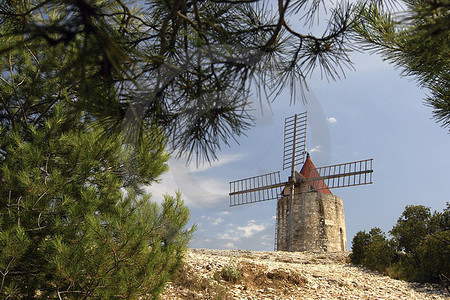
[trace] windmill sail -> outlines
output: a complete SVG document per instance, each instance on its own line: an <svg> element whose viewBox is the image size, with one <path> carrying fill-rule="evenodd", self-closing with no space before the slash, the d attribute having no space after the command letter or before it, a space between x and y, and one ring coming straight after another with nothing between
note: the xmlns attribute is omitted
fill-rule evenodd
<svg viewBox="0 0 450 300"><path fill-rule="evenodd" d="M307 114L308 113L304 112L287 118L285 120L284 142L283 161L283 170L293 167L293 161L295 166L304 163L306 136Z"/></svg>
<svg viewBox="0 0 450 300"><path fill-rule="evenodd" d="M234 181L230 182L230 206L234 206L265 201L270 200L277 199L281 192L281 188L285 186L287 182L281 182L280 175L280 171Z"/></svg>
<svg viewBox="0 0 450 300"><path fill-rule="evenodd" d="M320 190L343 187L371 184L373 171L372 168L373 159L367 159L353 162L327 166L311 169L308 180L310 185L316 190Z"/></svg>

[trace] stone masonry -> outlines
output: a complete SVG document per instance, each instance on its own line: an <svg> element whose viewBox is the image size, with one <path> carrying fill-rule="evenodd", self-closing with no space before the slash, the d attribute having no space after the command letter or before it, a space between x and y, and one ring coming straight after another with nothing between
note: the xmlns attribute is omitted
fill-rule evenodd
<svg viewBox="0 0 450 300"><path fill-rule="evenodd" d="M288 187L284 189L283 196L278 200L277 219L277 251L287 251L288 238L291 239L291 251L316 251L323 252L346 251L346 233L344 212L342 199L330 193L322 193L314 190L306 183L302 181L295 189L293 206L292 230L289 238L288 236L288 221L289 191Z"/></svg>

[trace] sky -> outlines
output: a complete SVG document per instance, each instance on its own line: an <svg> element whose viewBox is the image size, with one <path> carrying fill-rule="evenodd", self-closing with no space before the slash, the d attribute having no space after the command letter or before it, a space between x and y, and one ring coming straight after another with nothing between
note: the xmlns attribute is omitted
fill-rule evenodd
<svg viewBox="0 0 450 300"><path fill-rule="evenodd" d="M179 189L191 215L190 226L196 223L197 229L190 244L190 248L235 249L272 251L274 247L276 200L234 207L229 207L229 182L235 180L281 170L282 181L289 176L289 170L282 171L284 119L298 113L308 111L307 138L306 146L316 167L373 158L373 184L361 186L332 189L333 193L343 199L346 221L347 247L350 251L352 237L359 231L378 227L388 233L407 205L424 205L441 212L450 198L447 188L450 184L450 133L432 119L432 108L423 105L427 90L418 88L413 78L401 77L400 72L377 56L364 53L353 53L351 57L356 70L346 72L346 78L329 82L320 78L318 73L308 79L309 91L306 96L307 104L297 97L294 105L290 105L289 93L283 93L273 104L261 102L254 96L255 107L252 114L256 119L256 125L229 147L224 147L218 154L219 160L196 168L195 163L187 166L183 159L169 161L170 171L162 176L160 182L147 187L154 201L162 201L164 193L173 194Z"/></svg>

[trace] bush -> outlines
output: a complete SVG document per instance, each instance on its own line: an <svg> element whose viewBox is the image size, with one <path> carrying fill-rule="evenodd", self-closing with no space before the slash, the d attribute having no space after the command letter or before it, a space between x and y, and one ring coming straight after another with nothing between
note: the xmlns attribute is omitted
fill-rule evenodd
<svg viewBox="0 0 450 300"><path fill-rule="evenodd" d="M388 240L386 238L384 234L380 231L372 229L369 234L370 234L370 242L366 248L366 252L362 261L363 265L372 270L380 272L385 274L387 269L392 263L394 259L395 255L395 251Z"/></svg>
<svg viewBox="0 0 450 300"><path fill-rule="evenodd" d="M428 235L421 244L417 248L415 252L419 262L420 270L420 280L430 282L440 282L440 274L444 274L446 277L450 277L450 231L442 231L431 235Z"/></svg>
<svg viewBox="0 0 450 300"><path fill-rule="evenodd" d="M416 206L408 205L395 225L390 232L394 239L397 243L400 251L411 252L418 246L426 235L430 233L430 223L431 217L430 208L420 205Z"/></svg>
<svg viewBox="0 0 450 300"><path fill-rule="evenodd" d="M352 241L352 252L350 255L351 262L354 264L362 264L366 254L367 248L370 242L370 235L364 231L359 231L354 237Z"/></svg>
<svg viewBox="0 0 450 300"><path fill-rule="evenodd" d="M372 228L369 233L361 231L356 234L352 241L352 252L350 256L352 264L361 264L369 269L384 273L394 278L410 281L431 282L439 282L442 275L448 278L450 274L450 204L447 202L447 207L442 212L435 212L431 216L430 209L423 206L407 206L396 224L390 232L394 237L389 240L379 228Z"/></svg>
<svg viewBox="0 0 450 300"><path fill-rule="evenodd" d="M239 282L241 279L243 274L242 270L238 268L233 265L228 265L230 266L225 266L219 271L217 271L214 275L214 279L218 280L222 279L228 282L235 283Z"/></svg>
<svg viewBox="0 0 450 300"><path fill-rule="evenodd" d="M411 253L399 253L397 261L387 268L386 274L394 278L409 281L420 281L419 263L416 256Z"/></svg>
<svg viewBox="0 0 450 300"><path fill-rule="evenodd" d="M372 228L368 234L364 231L361 231L356 234L352 241L352 253L350 256L352 263L357 264L361 264L369 269L383 273L385 273L388 266L390 266L395 256L395 252L390 242L386 238L384 233L378 228Z"/></svg>

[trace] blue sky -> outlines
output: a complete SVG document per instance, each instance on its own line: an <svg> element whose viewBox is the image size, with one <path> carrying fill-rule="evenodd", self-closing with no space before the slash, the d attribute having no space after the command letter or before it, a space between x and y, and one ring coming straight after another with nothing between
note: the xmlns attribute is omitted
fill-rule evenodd
<svg viewBox="0 0 450 300"><path fill-rule="evenodd" d="M450 134L432 119L432 109L422 104L427 91L418 88L413 78L400 77L400 72L377 56L364 53L353 53L351 57L356 70L346 72L346 79L328 82L320 78L320 72L316 72L308 79L309 91L306 105L298 96L294 105L290 105L290 97L287 91L269 106L263 99L262 106L256 96L253 114L257 120L255 126L229 147L224 147L218 155L220 160L196 169L195 163L187 167L184 160L170 160L170 171L162 177L161 182L148 187L155 201L161 201L163 193L174 194L175 190L180 190L191 213L191 224L197 224L198 228L191 243L192 248L274 250L276 200L229 208L229 181L282 170L284 118L308 110L307 148L316 167L373 158L373 184L364 186L333 189L332 192L343 199L346 221L348 249L351 245L351 240L358 231L378 227L387 232L396 222L406 205L424 205L441 211L450 200L446 187L450 184ZM287 179L290 170L281 171L282 179ZM325 28L323 22L311 32ZM303 28L299 22L294 23L293 28Z"/></svg>
<svg viewBox="0 0 450 300"><path fill-rule="evenodd" d="M184 160L170 160L170 173L163 175L161 182L148 188L155 200L160 201L164 193L173 194L175 190L180 190L191 213L191 223L198 227L190 246L196 248L273 250L274 241L276 201L270 201L229 208L229 181L275 171L282 170L282 150L284 118L308 110L307 148L316 166L340 163L370 158L374 159L374 183L370 185L335 189L331 191L343 199L346 219L348 248L354 235L360 230L367 230L376 226L387 232L395 224L406 205L425 205L434 210L442 210L450 198L448 194L450 159L448 154L450 149L450 137L447 130L440 127L432 118L431 109L422 103L427 90L419 89L411 78L400 77L400 72L374 55L355 53L352 57L357 71L346 72L347 78L336 82L328 82L314 76L309 80L310 92L307 96L306 106L299 98L295 105L289 105L289 93L282 95L270 107L263 102L263 111L256 106L254 114L257 119L255 127L247 132L247 137L238 138L239 144L234 143L219 153L219 161L196 169L195 164L186 167ZM287 179L289 171L282 171L282 178Z"/></svg>

